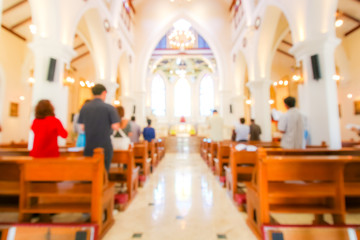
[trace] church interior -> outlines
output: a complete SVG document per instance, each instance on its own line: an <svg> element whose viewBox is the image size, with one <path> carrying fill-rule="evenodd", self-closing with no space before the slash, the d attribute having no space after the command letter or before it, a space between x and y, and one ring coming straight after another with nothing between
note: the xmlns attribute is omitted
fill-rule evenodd
<svg viewBox="0 0 360 240"><path fill-rule="evenodd" d="M74 0L0 0L0 240L43 239L146 239L212 239L242 239L295 240L300 239L352 240L360 239L360 84L360 25L360 0ZM76 117L86 101L93 99L92 89L97 83L106 87L106 103L116 108L123 106L125 120L133 118L143 131L149 119L157 136L149 142L140 135L140 142L121 150L114 148L110 170L104 168L104 150L95 149L92 157L83 157L83 148L75 148L78 137ZM31 129L39 100L50 100L55 114L68 133L66 138L58 138L59 157L42 159L29 156L34 140L34 133ZM285 132L278 128L280 120L289 110L284 100L289 96L296 98L295 108L303 115L303 149L285 149L282 144ZM247 126L253 118L261 130L260 141L236 142L234 136L240 118L244 118ZM211 125L213 114L221 117L221 139L214 138Z"/></svg>

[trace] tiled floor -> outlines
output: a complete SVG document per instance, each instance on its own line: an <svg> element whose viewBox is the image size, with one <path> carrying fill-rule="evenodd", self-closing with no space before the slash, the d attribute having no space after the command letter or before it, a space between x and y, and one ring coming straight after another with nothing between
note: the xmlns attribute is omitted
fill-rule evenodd
<svg viewBox="0 0 360 240"><path fill-rule="evenodd" d="M151 240L189 240L244 239L249 240L256 239L245 223L246 215L239 212L218 182L198 154L176 153L178 154L167 153L165 157L148 181L135 198L126 211L115 214L115 224L103 239L108 240L142 239Z"/></svg>

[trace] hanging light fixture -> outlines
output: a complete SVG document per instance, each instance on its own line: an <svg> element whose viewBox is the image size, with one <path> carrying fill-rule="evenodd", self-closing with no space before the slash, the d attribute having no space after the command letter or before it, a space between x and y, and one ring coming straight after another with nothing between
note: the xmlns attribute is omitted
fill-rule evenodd
<svg viewBox="0 0 360 240"><path fill-rule="evenodd" d="M73 74L70 69L71 68L65 68L64 73L64 75L63 84L67 86L72 85L74 82L75 84L75 78L74 80Z"/></svg>
<svg viewBox="0 0 360 240"><path fill-rule="evenodd" d="M190 30L191 26L191 24L185 20L182 19L174 23L174 28L172 32L168 35L169 43L170 47L172 48L184 50L186 49L193 48L195 41L196 38L194 33Z"/></svg>

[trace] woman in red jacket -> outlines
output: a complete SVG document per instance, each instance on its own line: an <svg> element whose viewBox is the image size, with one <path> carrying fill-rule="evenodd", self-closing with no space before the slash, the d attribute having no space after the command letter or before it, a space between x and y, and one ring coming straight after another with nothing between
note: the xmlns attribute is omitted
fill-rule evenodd
<svg viewBox="0 0 360 240"><path fill-rule="evenodd" d="M68 134L59 119L56 118L54 112L54 108L49 100L40 100L36 107L35 112L35 118L31 127L31 129L34 133L35 137L34 138L33 148L30 153L31 156L36 157L59 157L59 151L57 137L59 136L63 138L66 138Z"/></svg>

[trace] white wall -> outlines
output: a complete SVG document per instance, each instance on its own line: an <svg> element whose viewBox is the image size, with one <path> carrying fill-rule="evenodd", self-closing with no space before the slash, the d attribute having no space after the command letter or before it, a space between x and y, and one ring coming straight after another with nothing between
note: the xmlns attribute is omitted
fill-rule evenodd
<svg viewBox="0 0 360 240"><path fill-rule="evenodd" d="M1 28L0 33L0 64L2 71L0 78L4 78L0 82L0 103L3 108L0 108L1 112L0 119L2 127L1 139L0 140L3 143L8 143L12 140L17 142L22 140L27 141L30 127L30 115L31 107L30 109L31 90L30 86L27 82L28 72L29 69L24 69L23 65L27 52L29 51L25 42ZM18 103L19 105L18 117L10 117L9 114L11 102ZM25 101L21 101L18 97L23 96L25 97Z"/></svg>
<svg viewBox="0 0 360 240"><path fill-rule="evenodd" d="M358 30L343 39L342 46L345 51L346 60L340 59L347 63L348 69L340 68L339 73L344 78L340 80L340 84L338 86L338 98L341 110L341 116L340 120L341 128L341 134L342 140L348 140L352 139L356 140L360 140L356 133L351 131L345 127L347 124L351 123L360 125L360 115L354 115L354 101L360 101L360 70L359 66L360 58L360 31ZM353 95L352 99L347 98L347 93L351 93ZM345 72L348 70L350 72Z"/></svg>

